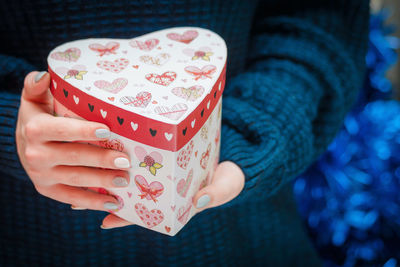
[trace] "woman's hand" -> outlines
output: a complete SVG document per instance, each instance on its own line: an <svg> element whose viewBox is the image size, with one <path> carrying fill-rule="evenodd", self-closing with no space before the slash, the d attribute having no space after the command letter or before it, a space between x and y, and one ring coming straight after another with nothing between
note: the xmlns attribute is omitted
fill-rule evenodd
<svg viewBox="0 0 400 267"><path fill-rule="evenodd" d="M199 211L221 205L235 198L242 190L244 186L245 178L244 174L240 168L234 163L226 160L218 165L213 177L212 182L197 193L193 199L193 203L198 210ZM104 219L101 227L104 229L108 229L117 227L121 227L134 224L113 214L109 214Z"/></svg>
<svg viewBox="0 0 400 267"><path fill-rule="evenodd" d="M26 76L22 93L16 130L16 142L18 154L22 165L39 193L45 196L61 202L71 204L75 207L106 211L118 208L118 202L114 197L89 191L79 187L120 187L129 185L128 167L130 169L130 158L124 153L87 144L77 143L72 141L97 141L106 140L110 135L109 128L104 124L77 119L53 116L53 99L49 90L50 76L47 72L32 72Z"/></svg>

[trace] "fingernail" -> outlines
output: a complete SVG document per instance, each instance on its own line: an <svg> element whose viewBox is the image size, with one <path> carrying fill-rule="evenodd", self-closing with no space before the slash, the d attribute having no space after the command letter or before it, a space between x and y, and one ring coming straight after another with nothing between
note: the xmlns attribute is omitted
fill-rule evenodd
<svg viewBox="0 0 400 267"><path fill-rule="evenodd" d="M113 180L113 184L116 186L120 187L124 187L128 186L128 182L127 179L126 179L123 177L115 177Z"/></svg>
<svg viewBox="0 0 400 267"><path fill-rule="evenodd" d="M205 207L210 201L210 197L208 195L204 195L200 197L197 202L196 208L200 209L201 208Z"/></svg>
<svg viewBox="0 0 400 267"><path fill-rule="evenodd" d="M119 157L114 160L114 163L117 168L128 168L130 167L130 163L128 159L123 157Z"/></svg>
<svg viewBox="0 0 400 267"><path fill-rule="evenodd" d="M99 138L109 138L110 136L110 131L107 129L96 129L95 132L96 137Z"/></svg>
<svg viewBox="0 0 400 267"><path fill-rule="evenodd" d="M45 71L41 71L43 72L39 72L35 77L35 79L34 79L36 83L40 81L40 79L48 72Z"/></svg>
<svg viewBox="0 0 400 267"><path fill-rule="evenodd" d="M74 206L75 205L71 205L71 209L78 210L86 210L86 208Z"/></svg>
<svg viewBox="0 0 400 267"><path fill-rule="evenodd" d="M108 210L114 210L118 209L118 205L112 202L105 202L104 204L104 208Z"/></svg>
<svg viewBox="0 0 400 267"><path fill-rule="evenodd" d="M111 229L114 227L107 227L103 225L101 225L100 228L103 229Z"/></svg>

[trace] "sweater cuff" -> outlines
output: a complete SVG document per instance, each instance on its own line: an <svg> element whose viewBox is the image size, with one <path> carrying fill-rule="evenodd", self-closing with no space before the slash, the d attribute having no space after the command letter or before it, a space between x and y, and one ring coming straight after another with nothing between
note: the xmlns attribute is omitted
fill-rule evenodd
<svg viewBox="0 0 400 267"><path fill-rule="evenodd" d="M23 168L21 164L18 156L16 144L15 139L15 135L16 125L18 117L18 111L20 103L20 95L3 92L2 91L0 101L0 160L0 172L2 172L18 179L27 180L28 177Z"/></svg>
<svg viewBox="0 0 400 267"><path fill-rule="evenodd" d="M235 202L246 196L246 191L256 186L262 188L263 194L269 194L276 190L281 182L280 175L276 180L274 176L279 173L278 169L283 170L284 158L286 153L284 153L285 147L284 141L279 130L263 112L252 106L248 102L232 97L225 97L223 103L221 136L221 150L220 157L221 161L232 161L240 167L245 175L245 183L243 191L239 196L235 198Z"/></svg>

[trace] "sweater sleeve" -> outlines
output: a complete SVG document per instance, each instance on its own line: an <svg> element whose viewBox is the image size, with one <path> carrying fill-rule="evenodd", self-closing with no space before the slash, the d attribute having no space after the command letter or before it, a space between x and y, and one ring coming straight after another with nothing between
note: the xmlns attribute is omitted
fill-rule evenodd
<svg viewBox="0 0 400 267"><path fill-rule="evenodd" d="M15 132L18 115L21 93L23 86L23 82L26 74L35 69L31 64L24 60L17 58L0 54L0 178L2 173L6 174L17 179L25 180L29 179L20 162L17 152L15 140Z"/></svg>
<svg viewBox="0 0 400 267"><path fill-rule="evenodd" d="M231 160L240 166L245 174L245 187L238 197L224 205L232 205L251 198L264 198L275 193L283 185L304 171L325 150L340 128L344 118L356 98L364 77L365 69L364 63L367 45L369 18L369 2L348 0L314 1L312 4L306 1L297 1L289 2L284 0L273 9L268 9L261 3L256 16L251 38L246 70L227 82L223 100L221 151L221 160Z"/></svg>

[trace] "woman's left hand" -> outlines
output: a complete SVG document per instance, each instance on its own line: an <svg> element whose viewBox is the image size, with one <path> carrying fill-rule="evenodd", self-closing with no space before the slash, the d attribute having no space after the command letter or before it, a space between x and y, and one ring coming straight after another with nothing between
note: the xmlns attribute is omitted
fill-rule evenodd
<svg viewBox="0 0 400 267"><path fill-rule="evenodd" d="M219 206L235 198L242 190L244 186L245 178L244 174L238 165L230 161L226 161L220 163L217 167L212 180L211 183L197 192L193 199L193 205L197 208L198 212L202 211L205 209ZM134 224L127 221L113 214L109 214L104 219L100 228L107 229L132 225Z"/></svg>

